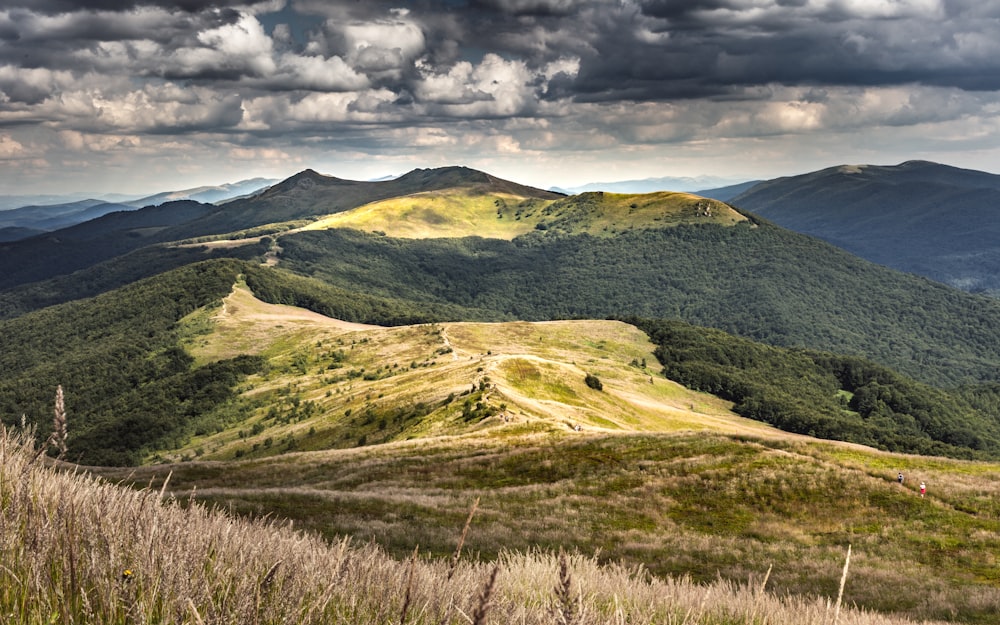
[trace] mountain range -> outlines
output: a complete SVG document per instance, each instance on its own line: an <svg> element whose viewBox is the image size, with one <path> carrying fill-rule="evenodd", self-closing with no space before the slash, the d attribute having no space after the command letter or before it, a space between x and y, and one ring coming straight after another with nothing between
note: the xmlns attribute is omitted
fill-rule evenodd
<svg viewBox="0 0 1000 625"><path fill-rule="evenodd" d="M251 516L276 515L326 535L376 536L394 554L412 552L414 531L436 556L449 551L438 527L414 528L414 519L431 525L447 492L481 490L490 537L481 543L484 554L557 545L603 552L630 565L654 561L657 574L692 573L699 579L746 579L732 554L778 562L774 584L784 593L826 594L809 563L838 559L846 543L868 555L856 565L864 586L858 605L987 623L990 610L969 597L995 596L986 541L999 530L989 479L1000 456L1000 301L877 264L732 203L684 192L566 194L532 188L464 167L415 170L392 180L350 181L306 170L255 194L218 205L185 200L118 212L0 246L0 420L11 429L23 419L49 435L53 389L62 387L71 421L67 459L115 480L147 484ZM890 570L941 581L932 609L916 610L920 590L888 594ZM903 469L934 477L942 490L923 505L895 477ZM981 184L980 177L945 170L934 184ZM843 172L814 187L829 192L859 173ZM656 542L664 527L674 528L685 540ZM738 195L751 198L778 182L770 180ZM589 529L569 535L574 518ZM923 538L948 546L929 550Z"/></svg>
<svg viewBox="0 0 1000 625"><path fill-rule="evenodd" d="M9 196L0 202L17 203L15 207L0 210L0 242L9 242L68 227L98 218L112 212L127 211L174 201L189 200L204 203L218 203L255 193L278 181L273 179L256 178L233 183L199 187L133 198L122 196L117 202L90 198L61 202L38 204L19 204L27 200L34 199L39 201L57 199L49 196Z"/></svg>
<svg viewBox="0 0 1000 625"><path fill-rule="evenodd" d="M719 189L731 187L751 186L759 181L748 182L744 180L718 176L674 177L656 177L641 179L607 182L586 183L582 185L566 187L553 187L551 190L565 194L576 194L599 191L621 193L647 193L667 190L685 192L694 192L700 195L706 195L700 190L713 189Z"/></svg>
<svg viewBox="0 0 1000 625"><path fill-rule="evenodd" d="M818 237L861 257L899 270L924 276L966 291L1000 294L1000 176L923 161L909 161L895 166L845 165L806 174L762 182L732 197L728 201L784 227Z"/></svg>

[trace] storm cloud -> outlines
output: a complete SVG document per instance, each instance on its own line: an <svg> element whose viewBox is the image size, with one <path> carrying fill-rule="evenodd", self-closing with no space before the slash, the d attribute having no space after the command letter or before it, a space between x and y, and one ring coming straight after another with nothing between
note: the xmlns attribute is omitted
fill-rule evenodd
<svg viewBox="0 0 1000 625"><path fill-rule="evenodd" d="M201 169L234 158L270 176L324 163L336 174L372 175L405 168L459 162L511 174L563 166L578 176L731 174L735 176L778 175L776 168L812 162L820 166L858 158L933 157L986 168L1000 162L990 143L1000 132L1000 2L945 0L453 0L436 1L216 0L109 1L7 0L0 15L0 191L105 179L109 185L133 168L142 168L148 185L171 176L207 175Z"/></svg>

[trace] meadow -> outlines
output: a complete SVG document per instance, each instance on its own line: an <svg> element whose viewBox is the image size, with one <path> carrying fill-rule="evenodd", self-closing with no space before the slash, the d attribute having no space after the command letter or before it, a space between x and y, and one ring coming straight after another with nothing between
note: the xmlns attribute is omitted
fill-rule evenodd
<svg viewBox="0 0 1000 625"><path fill-rule="evenodd" d="M771 592L768 570L759 570L741 584L718 580L700 584L685 576L656 576L643 567L608 563L573 552L504 550L487 561L463 553L461 539L478 531L473 513L454 527L451 557L429 557L417 546L408 557L394 558L374 543L341 538L329 541L278 519L249 520L170 495L166 486L128 490L37 454L31 434L4 428L0 435L0 616L4 624L29 625L84 623L179 623L466 624L505 623L577 625L643 623L726 625L749 623L791 624L900 625L922 622L855 609L842 594L851 572L847 558L831 569L833 594L807 598Z"/></svg>

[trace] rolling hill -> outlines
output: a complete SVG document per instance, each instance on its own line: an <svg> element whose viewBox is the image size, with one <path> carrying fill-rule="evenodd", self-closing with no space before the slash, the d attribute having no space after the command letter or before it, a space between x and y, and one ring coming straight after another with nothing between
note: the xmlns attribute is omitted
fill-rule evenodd
<svg viewBox="0 0 1000 625"><path fill-rule="evenodd" d="M54 388L62 385L69 417L68 460L91 465L92 473L193 503L197 499L242 516L287 519L320 536L376 543L400 559L419 548L431 564L443 566L472 501L482 501L466 547L479 558L509 563L513 552L548 554L563 549L636 572L637 583L648 586L651 574L753 586L793 600L835 596L846 548L855 549L847 600L866 609L969 623L992 623L1000 596L996 572L997 490L1000 302L881 267L713 200L682 193L631 194L589 193L568 197L525 187L464 168L417 170L394 181L354 182L304 172L255 196L215 207L193 203L107 216L45 237L50 247L3 247L51 255L0 292L0 420L10 432L23 419L48 435ZM148 569L129 587L115 559L115 589L149 588L163 536L155 522L140 528ZM271 562L245 585L257 608L270 601L266 587L281 568ZM206 578L230 579L213 555L194 555ZM48 568L60 596L77 596L74 566L62 578ZM194 609L225 610L227 590L222 598L188 594ZM110 550L93 541L77 546L83 564ZM366 576L371 559L354 561L346 575ZM599 609L616 618L626 610L616 597ZM116 247L71 262L65 258L103 245ZM59 516L68 537L84 520ZM926 499L914 494L920 479L931 485ZM57 510L82 510L88 495ZM368 594L384 597L387 586L372 583ZM191 580L192 571L177 565L172 575ZM392 588L408 586L398 567ZM671 611L653 619L689 618Z"/></svg>
<svg viewBox="0 0 1000 625"><path fill-rule="evenodd" d="M1000 294L1000 221L997 217L1000 204L1000 176L922 161L909 161L896 166L844 165L806 174L763 182L731 199L732 203L787 228L821 238L863 258L906 272L925 276L967 291Z"/></svg>
<svg viewBox="0 0 1000 625"><path fill-rule="evenodd" d="M635 326L616 321L437 323L392 327L344 322L292 307L261 302L241 282L220 302L192 312L180 322L184 348L201 368L245 353L265 358L268 364L239 383L239 394L252 409L247 418L192 436L177 449L158 452L153 465L125 470L99 469L101 475L212 504L251 517L275 514L332 540L351 535L358 543L373 540L402 560L419 544L422 553L447 559L471 500L482 499L466 548L492 561L510 552L565 549L601 554L601 561L646 569L658 576L684 575L705 583L722 578L740 583L773 568L768 588L781 595L833 596L846 543L856 550L849 596L856 606L923 617L987 623L996 592L990 539L996 528L996 464L878 453L863 446L827 443L781 431L731 413L729 402L685 388L659 375L655 343ZM717 336L689 327L663 344L687 349L696 335L720 351L730 349ZM920 499L913 491L921 478L931 484L930 499ZM603 381L599 390L584 382L588 372ZM911 479L903 487L894 480L900 470ZM930 602L917 599L930 588L936 593Z"/></svg>

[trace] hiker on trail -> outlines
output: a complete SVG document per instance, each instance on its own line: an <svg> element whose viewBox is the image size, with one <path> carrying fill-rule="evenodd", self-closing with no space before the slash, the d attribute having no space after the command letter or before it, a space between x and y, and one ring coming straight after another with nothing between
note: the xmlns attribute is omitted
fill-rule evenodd
<svg viewBox="0 0 1000 625"><path fill-rule="evenodd" d="M926 486L923 480L920 484L920 496L924 498L926 491Z"/></svg>
<svg viewBox="0 0 1000 625"><path fill-rule="evenodd" d="M904 476L902 472L899 472L898 475L897 479L899 484L902 485L903 485L904 481Z"/></svg>

